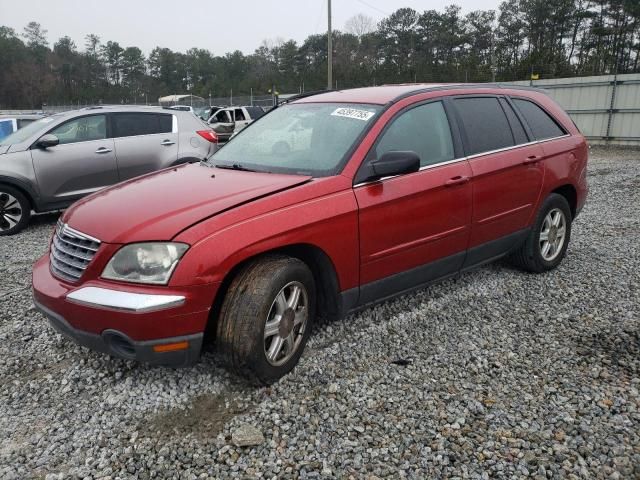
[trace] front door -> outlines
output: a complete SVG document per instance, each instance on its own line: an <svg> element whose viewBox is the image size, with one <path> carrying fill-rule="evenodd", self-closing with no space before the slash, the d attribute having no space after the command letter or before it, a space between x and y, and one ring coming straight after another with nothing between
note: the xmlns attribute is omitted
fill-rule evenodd
<svg viewBox="0 0 640 480"><path fill-rule="evenodd" d="M421 159L421 171L354 186L359 209L360 247L360 304L366 304L426 282L457 272L462 266L469 238L472 198L470 183L471 170L465 158L456 158L450 125L443 105L439 100L412 107L393 118L365 160L365 164L389 151L415 151Z"/></svg>
<svg viewBox="0 0 640 480"><path fill-rule="evenodd" d="M33 146L31 151L35 172L43 203L63 206L85 195L118 182L118 173L114 151L114 144L112 139L107 138L106 117L103 113L74 118L47 132L58 137L59 145L44 149Z"/></svg>

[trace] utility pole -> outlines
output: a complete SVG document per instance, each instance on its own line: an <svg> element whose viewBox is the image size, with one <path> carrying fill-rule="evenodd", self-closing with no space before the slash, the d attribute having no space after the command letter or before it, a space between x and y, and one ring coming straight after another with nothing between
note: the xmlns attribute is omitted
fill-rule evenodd
<svg viewBox="0 0 640 480"><path fill-rule="evenodd" d="M331 8L331 0L328 0L328 61L327 84L327 89L331 90L333 86L332 77L332 41Z"/></svg>

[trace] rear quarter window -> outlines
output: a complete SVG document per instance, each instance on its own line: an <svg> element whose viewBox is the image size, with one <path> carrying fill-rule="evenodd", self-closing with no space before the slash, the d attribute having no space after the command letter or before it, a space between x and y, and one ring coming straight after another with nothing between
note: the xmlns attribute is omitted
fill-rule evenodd
<svg viewBox="0 0 640 480"><path fill-rule="evenodd" d="M513 98L512 100L528 124L536 140L541 140L558 137L567 134L549 114L536 104L528 100Z"/></svg>

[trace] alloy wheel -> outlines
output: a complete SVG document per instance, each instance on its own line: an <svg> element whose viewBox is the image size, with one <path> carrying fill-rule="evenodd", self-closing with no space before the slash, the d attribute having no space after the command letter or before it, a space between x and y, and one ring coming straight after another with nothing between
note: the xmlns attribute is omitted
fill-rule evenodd
<svg viewBox="0 0 640 480"><path fill-rule="evenodd" d="M539 238L539 245L542 258L548 262L553 261L561 252L565 242L566 236L566 218L564 212L558 208L554 208L548 212L543 221Z"/></svg>
<svg viewBox="0 0 640 480"><path fill-rule="evenodd" d="M308 305L308 295L306 289L302 283L294 281L284 286L275 297L266 320L264 330L264 350L267 361L274 366L279 366L284 364L292 358L302 343L309 316Z"/></svg>
<svg viewBox="0 0 640 480"><path fill-rule="evenodd" d="M23 214L22 208L18 200L12 195L6 192L0 192L0 231L6 231L12 229L19 223L22 218Z"/></svg>

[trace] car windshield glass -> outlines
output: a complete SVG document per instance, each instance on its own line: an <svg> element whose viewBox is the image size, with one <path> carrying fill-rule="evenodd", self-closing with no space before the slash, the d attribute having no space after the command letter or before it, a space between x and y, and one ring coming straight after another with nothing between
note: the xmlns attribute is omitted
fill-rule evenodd
<svg viewBox="0 0 640 480"><path fill-rule="evenodd" d="M12 134L0 140L0 146L12 145L21 143L40 131L41 130L45 131L45 129L57 119L55 114L54 116L46 117L33 122L18 130Z"/></svg>
<svg viewBox="0 0 640 480"><path fill-rule="evenodd" d="M213 164L237 165L251 170L310 175L317 177L335 174L343 159L360 135L373 120L374 115L381 110L381 106L365 104L313 103L302 103L281 106L240 132L227 144L210 157L209 162Z"/></svg>

